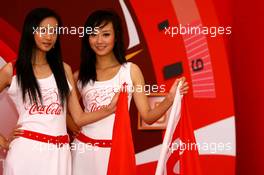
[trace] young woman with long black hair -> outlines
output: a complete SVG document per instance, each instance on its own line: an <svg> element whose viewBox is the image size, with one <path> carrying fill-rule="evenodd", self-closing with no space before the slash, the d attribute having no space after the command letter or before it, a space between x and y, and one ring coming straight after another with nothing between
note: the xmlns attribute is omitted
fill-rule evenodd
<svg viewBox="0 0 264 175"><path fill-rule="evenodd" d="M138 110L144 121L150 124L158 120L169 108L172 105L176 90L179 81L184 79L177 79L174 83L165 99L156 108L151 109L144 91L137 90L135 87L140 87L144 90L144 78L141 71L137 65L126 61L124 44L123 40L121 23L118 15L111 11L100 10L92 13L87 20L84 27L91 27L96 30L91 34L85 34L82 40L81 59L80 70L76 72L74 77L85 107L85 111L93 112L109 104L114 95L115 90L125 83L128 89L128 105L133 95L133 97ZM111 141L113 133L113 127L115 115L111 114L105 118L93 123L87 125L81 128L81 131L74 141L77 145L86 143L91 145L90 149L72 151L73 159L73 175L106 175L108 166L109 156L111 148ZM188 86L185 81L180 90L182 94L186 94L188 90ZM134 91L130 91L134 88Z"/></svg>
<svg viewBox="0 0 264 175"><path fill-rule="evenodd" d="M15 105L19 115L18 123L21 127L17 138L12 141L4 164L4 175L71 175L71 156L68 144L69 140L66 129L66 115L67 107L75 122L80 126L93 122L106 116L114 112L115 108L114 99L111 104L100 110L92 113L84 113L79 103L74 86L73 77L70 66L62 62L59 37L55 31L56 27L61 26L61 21L58 15L52 10L45 8L38 8L31 11L25 19L19 48L18 57L15 64L9 63L4 66L0 71L0 93L5 87L9 87L8 93Z"/></svg>

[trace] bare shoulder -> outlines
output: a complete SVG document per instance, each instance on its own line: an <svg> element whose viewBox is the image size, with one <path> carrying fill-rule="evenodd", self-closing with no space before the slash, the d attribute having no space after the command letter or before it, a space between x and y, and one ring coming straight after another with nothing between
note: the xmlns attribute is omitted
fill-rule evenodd
<svg viewBox="0 0 264 175"><path fill-rule="evenodd" d="M13 73L13 67L12 63L7 63L7 64L3 66L0 70L1 81L5 82L6 84L10 84L12 79Z"/></svg>
<svg viewBox="0 0 264 175"><path fill-rule="evenodd" d="M63 62L64 69L67 76L69 79L69 76L72 76L72 69L71 68L67 63Z"/></svg>
<svg viewBox="0 0 264 175"><path fill-rule="evenodd" d="M6 76L11 77L13 76L13 67L12 63L7 63L7 64L3 66L0 70L1 74Z"/></svg>
<svg viewBox="0 0 264 175"><path fill-rule="evenodd" d="M77 81L79 76L79 70L78 70L74 72L73 76L75 81Z"/></svg>
<svg viewBox="0 0 264 175"><path fill-rule="evenodd" d="M71 73L71 68L67 63L63 62L64 69L67 73L68 72L70 71Z"/></svg>
<svg viewBox="0 0 264 175"><path fill-rule="evenodd" d="M136 63L131 63L131 71L132 75L142 74L142 72L138 65L134 64Z"/></svg>
<svg viewBox="0 0 264 175"><path fill-rule="evenodd" d="M141 70L138 65L137 65L133 63L131 63L131 76L132 80L134 83L140 81L144 81L144 78Z"/></svg>

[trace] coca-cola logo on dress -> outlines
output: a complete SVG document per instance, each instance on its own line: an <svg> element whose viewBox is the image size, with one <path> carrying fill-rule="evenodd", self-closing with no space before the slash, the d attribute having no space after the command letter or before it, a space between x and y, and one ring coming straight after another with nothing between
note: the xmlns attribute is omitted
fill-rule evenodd
<svg viewBox="0 0 264 175"><path fill-rule="evenodd" d="M43 103L42 105L40 101L38 101L38 104L31 104L29 100L26 100L27 103L24 104L25 110L27 110L30 116L31 115L41 114L52 115L60 115L62 111L62 107L63 108L60 102L58 93L57 88L41 88Z"/></svg>
<svg viewBox="0 0 264 175"><path fill-rule="evenodd" d="M93 112L98 110L103 107L107 106L111 101L115 93L114 89L113 87L109 87L107 88L95 88L88 90L84 96L84 102L86 103L85 105L87 108L89 112Z"/></svg>

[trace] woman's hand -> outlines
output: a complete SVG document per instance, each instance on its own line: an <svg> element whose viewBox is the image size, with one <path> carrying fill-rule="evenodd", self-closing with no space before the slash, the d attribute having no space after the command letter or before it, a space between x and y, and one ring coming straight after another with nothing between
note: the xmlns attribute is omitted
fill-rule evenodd
<svg viewBox="0 0 264 175"><path fill-rule="evenodd" d="M170 101L173 101L176 94L176 90L178 86L180 81L182 81L182 83L180 89L180 94L183 95L187 94L188 92L189 86L187 82L186 83L186 79L185 77L181 77L183 78L176 79L172 86L171 87L171 88L168 94L168 97Z"/></svg>
<svg viewBox="0 0 264 175"><path fill-rule="evenodd" d="M72 138L73 139L79 134L81 129L74 121L71 116L67 113L67 115L66 119L68 131L70 132L70 135Z"/></svg>
<svg viewBox="0 0 264 175"><path fill-rule="evenodd" d="M17 125L13 130L13 131L11 135L8 140L9 144L10 143L15 139L21 137L18 135L22 135L24 132L21 128L22 126L21 125Z"/></svg>
<svg viewBox="0 0 264 175"><path fill-rule="evenodd" d="M8 140L4 137L0 135L0 149L7 150L8 150L9 146L9 144Z"/></svg>
<svg viewBox="0 0 264 175"><path fill-rule="evenodd" d="M8 138L10 139L5 139L4 137L0 135L0 147L6 150L10 149L9 148L9 144L15 139L21 136L18 136L22 134L23 134L23 130L19 128L21 128L21 125L17 125L13 130L13 132L12 132L10 137Z"/></svg>
<svg viewBox="0 0 264 175"><path fill-rule="evenodd" d="M188 92L189 87L188 82L184 81L186 80L184 76L182 79L183 79L183 82L180 88L180 94L183 95L187 94Z"/></svg>
<svg viewBox="0 0 264 175"><path fill-rule="evenodd" d="M120 92L119 92L115 93L115 94L110 103L106 108L106 109L112 111L110 112L115 112L117 103L118 101L119 96Z"/></svg>

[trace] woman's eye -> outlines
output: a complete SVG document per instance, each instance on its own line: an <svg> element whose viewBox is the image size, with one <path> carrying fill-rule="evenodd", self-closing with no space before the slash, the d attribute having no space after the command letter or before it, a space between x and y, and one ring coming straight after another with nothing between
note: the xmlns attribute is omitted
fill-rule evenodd
<svg viewBox="0 0 264 175"><path fill-rule="evenodd" d="M110 33L104 33L103 36L105 37L110 36Z"/></svg>
<svg viewBox="0 0 264 175"><path fill-rule="evenodd" d="M42 33L46 33L46 28L41 28L40 31Z"/></svg>
<svg viewBox="0 0 264 175"><path fill-rule="evenodd" d="M90 37L95 37L97 35L93 33L92 34L91 32Z"/></svg>

